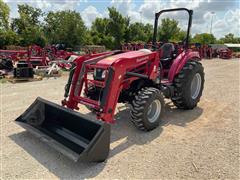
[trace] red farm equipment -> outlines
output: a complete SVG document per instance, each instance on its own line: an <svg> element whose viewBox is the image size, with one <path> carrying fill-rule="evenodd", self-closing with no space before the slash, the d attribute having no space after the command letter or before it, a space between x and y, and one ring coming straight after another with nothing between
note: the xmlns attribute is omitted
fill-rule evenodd
<svg viewBox="0 0 240 180"><path fill-rule="evenodd" d="M0 58L1 56L6 58L12 60L13 64L15 64L19 62L24 63L30 63L28 64L34 67L41 65L41 66L46 65L47 65L47 59L46 55L41 47L34 45L33 46L29 46L27 50L0 50Z"/></svg>
<svg viewBox="0 0 240 180"><path fill-rule="evenodd" d="M218 52L219 54L219 58L224 59L231 59L232 57L232 51L230 49L226 48L221 48L221 50L220 48Z"/></svg>
<svg viewBox="0 0 240 180"><path fill-rule="evenodd" d="M61 50L56 47L57 46L51 45L53 46L47 46L43 49L47 52L46 53L50 60L66 60L72 55L78 55L75 53L70 51L62 50L61 48Z"/></svg>
<svg viewBox="0 0 240 180"><path fill-rule="evenodd" d="M13 73L14 74L14 78L33 78L34 74L33 68L35 68L38 66L45 66L48 64L48 60L45 53L42 48L36 45L32 45L34 46L29 46L27 52L27 56L22 57L14 59L12 59L12 60L15 65Z"/></svg>
<svg viewBox="0 0 240 180"><path fill-rule="evenodd" d="M61 106L38 97L33 104L20 116L15 120L18 124L29 131L54 148L75 161L80 160L100 162L105 160L109 154L110 136L110 125L115 122L114 115L115 109L118 102L127 103L131 105L131 120L138 129L145 131L149 131L158 127L164 111L164 98L170 98L175 106L181 109L192 109L197 106L203 91L204 81L204 73L203 68L200 62L201 59L198 52L195 52L188 47L189 36L193 11L185 8L171 9L163 10L155 14L155 19L152 49L141 49L137 51L114 51L88 58L82 56L76 59L74 65L71 70L68 81L65 87L64 99ZM172 43L165 43L158 49L156 41L159 17L163 12L186 11L189 15L187 36L183 44L183 51L179 54ZM96 118L93 119L73 110L79 110L78 104L85 105L96 114Z"/></svg>
<svg viewBox="0 0 240 180"><path fill-rule="evenodd" d="M29 58L25 59L25 62L29 62L32 66L34 68L37 66L44 66L48 65L49 60L46 53L43 48L40 47L36 45L35 45L28 47L28 57Z"/></svg>
<svg viewBox="0 0 240 180"><path fill-rule="evenodd" d="M26 58L28 54L28 51L26 50L0 50L0 58L3 58L10 59L15 62L16 61L17 61L22 58Z"/></svg>
<svg viewBox="0 0 240 180"><path fill-rule="evenodd" d="M191 43L191 48L194 52L195 51L199 52L200 57L203 58L208 59L212 59L213 57L213 50L211 46L207 45L203 45L199 43L193 43L192 45Z"/></svg>
<svg viewBox="0 0 240 180"><path fill-rule="evenodd" d="M45 65L47 64L46 55L42 48L36 45L32 45L27 48L27 50L17 50L13 51L5 50L11 53L11 52L15 52L9 57L12 59L13 63L17 63L19 61L27 63L29 63L33 66L41 65Z"/></svg>
<svg viewBox="0 0 240 180"><path fill-rule="evenodd" d="M44 49L45 52L50 61L50 64L55 63L61 68L67 70L69 70L71 67L71 63L67 61L70 60L71 62L71 59L69 59L72 55L75 56L79 56L75 53L70 51L62 50L60 50L54 45L50 46L46 46Z"/></svg>
<svg viewBox="0 0 240 180"><path fill-rule="evenodd" d="M0 70L1 70L0 74L4 74L5 75L9 73L13 68L14 62L15 62L22 58L27 57L27 51L25 50L0 50Z"/></svg>
<svg viewBox="0 0 240 180"><path fill-rule="evenodd" d="M231 50L232 49L229 49L226 45L220 44L210 44L211 50L212 48L212 53L214 58L218 58L218 57L222 59L228 59L232 58L233 54Z"/></svg>

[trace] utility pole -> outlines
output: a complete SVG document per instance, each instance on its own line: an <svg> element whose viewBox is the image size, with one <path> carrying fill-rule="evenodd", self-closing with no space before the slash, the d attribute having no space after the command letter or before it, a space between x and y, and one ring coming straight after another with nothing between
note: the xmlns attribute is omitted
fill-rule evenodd
<svg viewBox="0 0 240 180"><path fill-rule="evenodd" d="M212 29L213 17L215 13L216 12L211 12L211 16L212 14L211 19L210 30L210 34L212 34Z"/></svg>

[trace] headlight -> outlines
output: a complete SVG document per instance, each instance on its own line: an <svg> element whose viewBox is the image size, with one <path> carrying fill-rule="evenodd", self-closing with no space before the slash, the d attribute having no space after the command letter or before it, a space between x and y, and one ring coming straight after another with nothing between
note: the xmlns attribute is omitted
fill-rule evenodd
<svg viewBox="0 0 240 180"><path fill-rule="evenodd" d="M102 72L102 76L101 76L104 80L106 76L106 70L103 70Z"/></svg>
<svg viewBox="0 0 240 180"><path fill-rule="evenodd" d="M95 69L94 70L94 79L98 80L102 80L105 79L106 75L106 70L98 68L97 68Z"/></svg>

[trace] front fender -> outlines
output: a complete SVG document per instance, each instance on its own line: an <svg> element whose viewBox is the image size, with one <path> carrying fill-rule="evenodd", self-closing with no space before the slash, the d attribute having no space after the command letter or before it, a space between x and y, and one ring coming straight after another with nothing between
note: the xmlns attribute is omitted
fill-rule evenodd
<svg viewBox="0 0 240 180"><path fill-rule="evenodd" d="M179 73L186 63L186 62L194 59L194 60L198 59L196 60L201 60L199 53L195 51L189 50L185 50L187 51L183 51L181 54L180 53L174 61L169 71L168 78L169 82L173 82L175 75L177 75Z"/></svg>

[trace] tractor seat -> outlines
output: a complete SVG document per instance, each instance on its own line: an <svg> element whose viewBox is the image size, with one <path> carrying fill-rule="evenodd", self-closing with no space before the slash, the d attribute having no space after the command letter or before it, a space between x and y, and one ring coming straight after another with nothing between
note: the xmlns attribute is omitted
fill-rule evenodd
<svg viewBox="0 0 240 180"><path fill-rule="evenodd" d="M160 61L161 59L161 61L165 61L172 60L174 55L175 49L173 44L171 43L164 43L160 48L160 49L162 53Z"/></svg>

